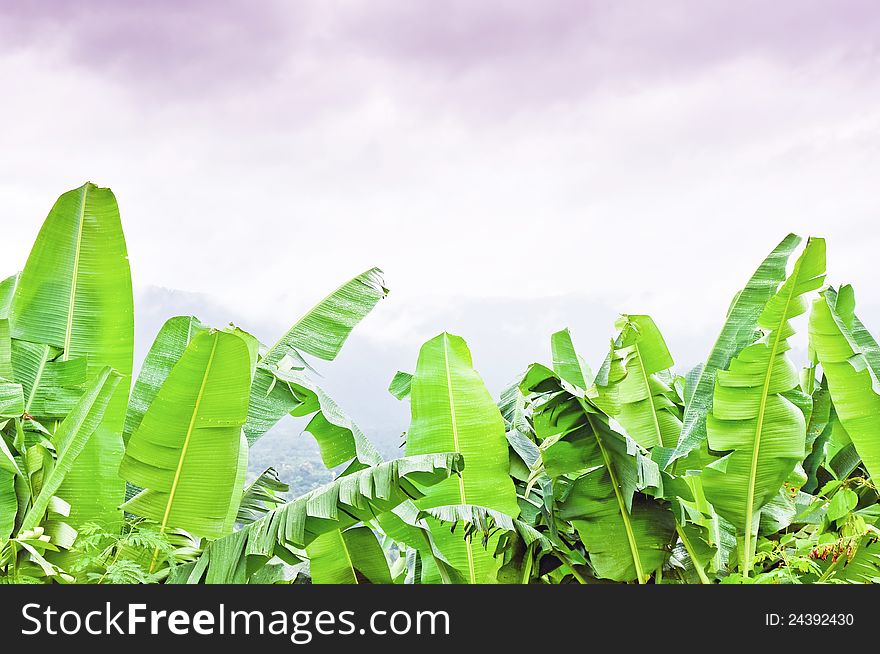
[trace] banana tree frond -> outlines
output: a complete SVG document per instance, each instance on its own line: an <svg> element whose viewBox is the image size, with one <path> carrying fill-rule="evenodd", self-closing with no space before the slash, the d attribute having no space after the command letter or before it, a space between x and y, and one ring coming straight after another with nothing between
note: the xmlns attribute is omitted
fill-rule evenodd
<svg viewBox="0 0 880 654"><path fill-rule="evenodd" d="M577 530L590 556L590 561L598 576L612 580L646 582L652 571L662 565L668 554L666 549L673 536L675 521L669 510L641 491L661 488L660 469L633 440L612 430L605 415L583 398L572 394L570 386L548 368L537 365L526 376L527 389L538 394L539 403L535 406L533 418L535 430L541 442L541 454L545 471L553 480L559 518L570 521Z"/></svg>
<svg viewBox="0 0 880 654"><path fill-rule="evenodd" d="M269 512L263 517L231 535L210 543L186 579L190 583L197 583L203 579L208 583L241 583L276 556L288 561L322 534L368 522L408 500L425 496L423 490L440 483L464 469L463 457L454 452L401 458L377 465L340 478Z"/></svg>
<svg viewBox="0 0 880 654"><path fill-rule="evenodd" d="M17 284L10 312L10 325L13 338L32 343L48 345L60 349L62 360L87 356L90 378L107 365L124 376L105 414L105 419L66 478L64 492L72 506L71 522L75 525L90 521L103 522L106 526L120 527L122 515L118 507L124 495L124 483L115 472L123 453L122 430L133 364L133 305L130 267L116 199L111 190L89 183L60 196L45 220Z"/></svg>
<svg viewBox="0 0 880 654"><path fill-rule="evenodd" d="M263 517L266 513L285 502L284 496L289 490L288 484L282 482L274 468L268 468L259 475L250 486L246 488L243 494L238 511L236 521L241 524L248 524Z"/></svg>
<svg viewBox="0 0 880 654"><path fill-rule="evenodd" d="M391 584L392 580L388 562L374 532L368 527L361 525L342 530L337 530L320 535L306 548L310 563L310 573L314 584Z"/></svg>
<svg viewBox="0 0 880 654"><path fill-rule="evenodd" d="M584 390L589 389L593 382L593 374L587 363L575 350L569 328L551 334L551 349L553 365L553 370L563 379L575 386Z"/></svg>
<svg viewBox="0 0 880 654"><path fill-rule="evenodd" d="M758 338L738 352L725 370L717 370L711 413L707 421L708 442L710 449L723 455L707 466L701 476L706 496L718 513L735 525L739 534L743 535L743 572L747 576L752 566L754 540L762 510L779 492L788 477L805 456L806 428L805 413L798 404L803 401L809 406L810 397L794 397L799 391L798 371L785 355L789 349L788 338L795 332L789 321L807 311L807 294L822 286L825 270L825 242L821 239L811 238L786 281L766 303L756 323L760 329Z"/></svg>
<svg viewBox="0 0 880 654"><path fill-rule="evenodd" d="M397 399L402 401L410 395L413 374L401 371L397 371L391 381L388 388L389 393Z"/></svg>
<svg viewBox="0 0 880 654"><path fill-rule="evenodd" d="M11 332L9 322L9 316L11 307L11 303L18 280L18 275L14 275L0 282L0 378L7 379L11 379L12 375L11 352Z"/></svg>
<svg viewBox="0 0 880 654"><path fill-rule="evenodd" d="M829 288L814 302L810 322L810 345L822 366L836 413L870 475L875 481L880 479L880 440L876 437L880 430L880 347L855 314L855 297L851 286L842 286L839 291Z"/></svg>
<svg viewBox="0 0 880 654"><path fill-rule="evenodd" d="M126 443L139 426L145 414L171 371L180 359L193 338L209 329L194 316L176 316L167 320L160 329L143 362L140 371L132 389L125 420L123 436Z"/></svg>
<svg viewBox="0 0 880 654"><path fill-rule="evenodd" d="M15 291L10 318L13 336L19 340L50 345L59 349L63 360L87 355L92 376L107 364L127 377L131 374L133 353L133 319L130 272L116 202L111 191L87 184L60 197L44 223ZM94 518L118 524L120 516L116 507L121 497L122 483L105 463L121 458L121 423L129 381L125 379L105 416L107 422L91 441L66 480L68 496L76 495L74 506L75 522Z"/></svg>
<svg viewBox="0 0 880 654"><path fill-rule="evenodd" d="M332 468L354 459L365 465L373 465L381 462L381 456L363 432L326 392L310 380L304 373L297 371L285 371L260 365L257 369L254 383L251 390L248 419L243 429L251 444L267 429L287 414L297 417L312 416L305 430L317 440L325 466Z"/></svg>
<svg viewBox="0 0 880 654"><path fill-rule="evenodd" d="M627 434L643 447L649 449L659 445L668 448L676 448L681 430L681 412L676 403L677 395L672 386L674 378L668 372L674 363L659 329L647 315L623 315L616 323L619 333L605 362L597 375L595 404L612 417L626 430Z"/></svg>
<svg viewBox="0 0 880 654"><path fill-rule="evenodd" d="M57 458L49 473L44 477L39 494L33 500L31 506L24 516L20 529L23 531L35 529L43 519L53 497L58 493L62 499L66 499L62 489L62 484L102 422L107 408L121 380L121 376L108 368L103 369L87 388L78 402L56 430L53 439Z"/></svg>
<svg viewBox="0 0 880 654"><path fill-rule="evenodd" d="M406 454L414 455L451 451L463 454L468 466L461 476L447 480L431 489L425 498L415 503L423 510L439 506L470 504L482 506L516 517L519 513L515 487L509 475L508 447L503 419L499 410L472 364L471 355L464 340L459 337L444 333L422 345L416 370L412 380L411 401L412 421L407 435ZM438 547L455 568L467 570L468 583L493 583L500 564L484 548L442 531L432 530Z"/></svg>
<svg viewBox="0 0 880 654"><path fill-rule="evenodd" d="M688 385L688 398L683 418L682 435L672 459L684 456L706 439L706 420L712 408L717 371L726 369L735 355L752 342L758 329L758 321L768 301L777 293L779 286L786 278L786 263L802 239L794 234L788 234L761 264L743 289L737 293L730 305L724 325L705 363L698 369Z"/></svg>
<svg viewBox="0 0 880 654"><path fill-rule="evenodd" d="M387 294L381 270L372 268L342 285L313 308L290 329L276 344L269 348L263 362L268 365L278 365L284 357L292 353L305 353L327 361L334 360L353 329Z"/></svg>
<svg viewBox="0 0 880 654"><path fill-rule="evenodd" d="M138 428L130 437L119 473L124 479L144 489L124 505L126 511L158 522L162 531L179 527L199 536L217 537L231 531L241 497L247 453L247 445L241 430L247 415L247 399L255 364L255 338L238 330L228 331L205 331L193 339L160 388Z"/></svg>

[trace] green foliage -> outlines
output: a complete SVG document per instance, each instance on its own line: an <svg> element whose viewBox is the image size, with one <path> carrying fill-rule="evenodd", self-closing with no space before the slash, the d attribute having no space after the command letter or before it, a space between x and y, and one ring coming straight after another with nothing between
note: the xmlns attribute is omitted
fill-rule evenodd
<svg viewBox="0 0 880 654"><path fill-rule="evenodd" d="M157 583L165 579L171 569L187 559L187 554L194 552L193 543L182 533L168 533L154 523L140 520L129 522L122 533L108 532L96 523L87 523L80 528L79 536L72 550L76 560L70 569L82 583L107 584ZM150 571L151 565L155 572Z"/></svg>
<svg viewBox="0 0 880 654"><path fill-rule="evenodd" d="M108 365L122 377L107 408L104 420L66 477L62 493L71 506L73 525L92 520L119 529L122 517L119 507L124 495L124 483L115 472L123 453L122 430L133 363L134 329L132 286L127 250L115 196L110 189L87 183L79 188L63 194L54 205L44 223L17 283L9 314L12 337L18 340L59 349L61 362L85 356L90 378Z"/></svg>
<svg viewBox="0 0 880 654"><path fill-rule="evenodd" d="M172 317L161 327L128 396L132 362L131 282L121 221L112 191L89 184L61 196L43 226L23 272L0 281L0 583L750 583L880 583L880 422L880 346L856 315L852 287L825 287L825 242L811 237L787 271L802 239L789 234L768 256L732 302L706 362L680 377L658 326L648 315L623 314L606 358L594 376L566 328L550 335L550 367L534 363L494 401L484 385L463 338L443 333L422 345L414 373L397 372L388 389L398 400L411 402L412 420L406 435L406 456L386 461L355 421L317 383L310 358L333 361L356 325L388 294L380 270L373 268L340 285L268 348L235 326L217 330L191 316ZM285 458L265 461L266 449L255 448L251 458L264 472L245 485L249 448L287 416L309 418L305 429L321 457L306 458L301 439L285 445ZM792 362L789 341L807 321L810 353L800 369ZM284 427L269 438L290 438Z"/></svg>

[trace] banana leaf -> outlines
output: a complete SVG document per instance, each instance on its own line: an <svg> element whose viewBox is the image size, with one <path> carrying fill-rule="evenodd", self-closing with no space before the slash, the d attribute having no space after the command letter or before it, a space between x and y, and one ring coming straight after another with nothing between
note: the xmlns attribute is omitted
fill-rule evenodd
<svg viewBox="0 0 880 654"><path fill-rule="evenodd" d="M407 435L406 452L408 456L451 451L463 454L468 467L459 477L449 479L433 487L416 505L420 510L447 505L472 504L489 508L514 517L519 515L516 491L508 472L508 448L502 416L473 366L470 352L462 338L444 333L422 345L411 387L411 424ZM448 561L462 573L467 583L494 583L501 561L493 556L492 547L483 547L480 543L468 542L444 529L432 528L435 543Z"/></svg>
<svg viewBox="0 0 880 654"><path fill-rule="evenodd" d="M314 584L391 584L392 580L387 560L374 532L369 527L361 525L342 530L337 530L320 535L307 546L306 550L310 563L310 573Z"/></svg>
<svg viewBox="0 0 880 654"><path fill-rule="evenodd" d="M57 457L51 470L43 479L40 492L33 500L31 506L25 514L20 529L31 530L38 526L43 519L53 497L57 494L65 501L63 482L75 465L77 459L82 453L102 422L104 415L121 380L121 376L107 367L102 370L90 384L76 405L58 427L53 436Z"/></svg>
<svg viewBox="0 0 880 654"><path fill-rule="evenodd" d="M590 556L590 562L599 577L613 580L646 582L652 572L663 564L668 555L667 548L675 533L675 520L669 510L641 491L660 488L661 482L659 468L634 441L611 428L605 415L585 398L572 394L569 386L554 372L539 364L534 364L523 382L523 392L539 394L541 401L533 408L534 429L541 442L540 447L544 468L552 480L560 519L570 521L577 530Z"/></svg>
<svg viewBox="0 0 880 654"><path fill-rule="evenodd" d="M181 358L191 340L209 328L193 316L177 316L169 319L163 324L142 364L140 371L131 391L124 426L123 436L126 443L139 426L146 412L173 368Z"/></svg>
<svg viewBox="0 0 880 654"><path fill-rule="evenodd" d="M274 345L267 352L264 358L264 365L278 366L284 357L292 354L297 360L302 352L327 361L334 360L353 329L375 306L389 292L384 286L381 269L372 268L342 285L313 308L302 318Z"/></svg>
<svg viewBox="0 0 880 654"><path fill-rule="evenodd" d="M880 479L880 440L876 437L880 430L880 347L855 314L855 299L852 287L847 285L836 291L832 288L826 289L814 303L810 321L810 345L822 366L836 413L872 479Z"/></svg>
<svg viewBox="0 0 880 654"><path fill-rule="evenodd" d="M264 517L225 537L211 542L195 564L181 568L170 581L176 583L244 583L276 556L287 561L297 560L297 551L306 548L320 535L370 521L412 498L422 497L425 490L464 470L463 458L454 452L401 458L364 469L342 477L267 513Z"/></svg>
<svg viewBox="0 0 880 654"><path fill-rule="evenodd" d="M162 533L170 529L183 529L199 536L219 537L232 531L240 502L247 462L247 444L241 429L246 419L248 394L254 371L257 342L250 335L235 329L231 331L205 331L193 338L155 396L136 431L130 437L119 473L124 479L144 489L123 505L127 512L159 522Z"/></svg>
<svg viewBox="0 0 880 654"><path fill-rule="evenodd" d="M807 311L807 294L821 287L825 271L825 241L812 237L795 264L792 272L773 297L768 300L757 321L761 336L737 353L726 370L717 371L712 409L707 424L709 448L723 455L703 470L701 477L706 496L720 515L732 523L743 538L741 553L743 572L747 577L752 568L755 540L762 509L774 499L795 468L805 457L806 441L806 417L800 406L798 371L785 354L790 349L788 338L795 333L790 321Z"/></svg>
<svg viewBox="0 0 880 654"><path fill-rule="evenodd" d="M70 523L75 526L88 522L96 522L111 530L121 528L122 517L119 506L124 496L125 485L116 473L123 454L122 430L133 365L133 302L129 262L117 204L112 191L87 183L81 187L63 194L54 205L42 227L19 279L11 306L10 323L13 338L60 349L63 362L78 357L87 357L90 378L107 366L112 367L122 378L98 428L66 477L61 491L71 505Z"/></svg>
<svg viewBox="0 0 880 654"><path fill-rule="evenodd" d="M597 374L596 383L597 396L593 402L621 425L629 436L647 450L659 445L668 448L676 447L681 431L681 413L674 400L673 378L668 372L674 363L662 336L652 319L645 315L623 315L615 324L620 333L612 343L611 351Z"/></svg>
<svg viewBox="0 0 880 654"><path fill-rule="evenodd" d="M11 355L11 332L9 322L9 317L13 295L18 278L18 275L14 275L0 282L0 378L11 379L12 372Z"/></svg>
<svg viewBox="0 0 880 654"><path fill-rule="evenodd" d="M688 397L683 418L682 434L671 460L685 456L707 438L706 421L712 408L716 373L727 368L734 356L753 341L758 330L758 320L767 302L777 293L779 285L786 279L786 262L802 240L796 234L788 234L760 265L744 288L736 294L728 310L724 325L706 361L688 383Z"/></svg>

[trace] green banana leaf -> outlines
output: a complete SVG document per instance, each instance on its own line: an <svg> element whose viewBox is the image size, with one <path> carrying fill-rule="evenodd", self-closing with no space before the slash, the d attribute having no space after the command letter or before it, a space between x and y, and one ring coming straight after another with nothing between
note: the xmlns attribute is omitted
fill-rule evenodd
<svg viewBox="0 0 880 654"><path fill-rule="evenodd" d="M143 362L137 378L132 388L124 424L123 437L126 443L137 429L159 390L193 338L207 330L207 326L202 323L194 316L175 316L166 321L160 329Z"/></svg>
<svg viewBox="0 0 880 654"><path fill-rule="evenodd" d="M437 546L430 525L425 519L425 513L419 510L413 501L407 500L391 510L377 516L376 521L384 534L397 543L405 545L407 551L416 553L412 566L410 564L411 583L422 584L466 584L465 576L451 564Z"/></svg>
<svg viewBox="0 0 880 654"><path fill-rule="evenodd" d="M54 205L42 227L17 285L11 307L10 320L12 336L20 340L60 348L62 360L87 357L90 378L94 376L106 365L123 375L100 426L66 477L61 492L71 505L70 522L74 527L86 522L96 522L111 530L121 527L122 515L118 507L124 496L124 482L116 475L123 453L122 431L133 364L133 307L131 279L127 251L116 200L111 190L88 184L63 194Z"/></svg>
<svg viewBox="0 0 880 654"><path fill-rule="evenodd" d="M19 385L11 382L13 378L12 359L12 344L11 333L8 319L11 307L11 303L18 277L14 275L0 282L0 380L9 380L9 383L3 382L0 391L0 429L4 423L4 418L20 417L23 411L18 410L23 407L22 390ZM13 475L21 473L18 465L2 434L0 434L0 475L8 475L8 479L14 479ZM1 534L6 529L0 529Z"/></svg>
<svg viewBox="0 0 880 654"><path fill-rule="evenodd" d="M261 363L257 368L255 379L250 394L250 406L244 431L250 443L254 442L268 425L273 425L285 415L297 417L313 416L304 430L313 436L318 444L324 464L330 469L356 458L363 465L373 465L382 461L381 457L371 442L349 416L342 411L335 401L301 371L266 368Z"/></svg>
<svg viewBox="0 0 880 654"><path fill-rule="evenodd" d="M387 560L374 532L369 527L361 525L349 528L343 531L337 530L320 535L309 544L306 549L310 563L310 573L314 584L391 584L392 580Z"/></svg>
<svg viewBox="0 0 880 654"><path fill-rule="evenodd" d="M612 344L611 351L596 376L597 395L593 402L621 425L629 436L648 450L658 445L668 448L676 447L681 431L681 413L674 400L673 378L668 372L674 363L659 329L648 315L622 315L616 324L619 334Z"/></svg>
<svg viewBox="0 0 880 654"><path fill-rule="evenodd" d="M814 303L810 319L810 345L822 366L837 416L848 434L868 472L874 480L880 479L880 362L880 347L855 314L855 299L852 287L847 285L837 292L830 288L825 290Z"/></svg>
<svg viewBox="0 0 880 654"><path fill-rule="evenodd" d="M665 562L675 529L675 521L670 511L640 491L660 487L661 481L659 468L633 440L614 431L607 422L607 417L587 400L572 393L571 388L554 372L539 364L533 364L523 382L523 393L536 393L541 399L533 408L533 424L538 437L544 468L553 481L559 519L572 521L590 555L590 562L599 577L620 581L646 582L651 573Z"/></svg>
<svg viewBox="0 0 880 654"><path fill-rule="evenodd" d="M4 380L0 380L0 420L5 423L6 419L13 418L20 418L23 414L25 410L25 402L23 390L21 384Z"/></svg>
<svg viewBox="0 0 880 654"><path fill-rule="evenodd" d="M702 471L702 483L706 496L720 515L732 523L744 539L741 553L744 576L751 572L756 534L762 509L776 497L788 477L805 456L806 442L806 421L804 413L791 396L799 391L799 372L785 354L790 349L788 338L795 333L789 321L807 311L807 294L821 287L825 271L825 241L812 237L795 264L792 272L773 297L768 300L757 321L761 336L738 352L726 370L717 370L712 408L707 424L709 448L724 455Z"/></svg>
<svg viewBox="0 0 880 654"><path fill-rule="evenodd" d="M528 470L532 469L540 459L540 453L532 438L532 430L526 415L527 404L525 397L520 389L521 379L503 389L498 406L505 424L506 435L510 448L523 463ZM515 469L512 463L512 470Z"/></svg>
<svg viewBox="0 0 880 654"><path fill-rule="evenodd" d="M57 455L54 465L48 475L44 476L39 494L33 500L31 506L24 516L20 529L24 531L36 528L43 519L52 499L57 494L65 501L63 482L75 465L77 459L83 452L101 424L106 410L121 380L121 376L106 366L89 385L78 402L56 430L53 438Z"/></svg>
<svg viewBox="0 0 880 654"><path fill-rule="evenodd" d="M712 408L717 371L726 369L733 357L752 342L758 329L757 321L769 299L777 293L779 285L786 279L786 263L802 239L794 234L788 234L760 265L745 287L736 294L729 308L724 325L705 363L697 370L695 376L688 382L688 396L683 418L682 433L672 460L685 456L706 439L706 420Z"/></svg>
<svg viewBox="0 0 880 654"><path fill-rule="evenodd" d="M417 367L411 383L411 424L407 435L406 452L408 456L451 451L463 454L468 467L459 477L449 479L432 488L416 505L421 510L446 505L472 504L489 508L514 517L519 515L516 491L508 472L508 448L502 416L473 366L470 353L464 340L459 337L443 333L424 344L420 350ZM478 542L466 541L444 529L431 529L438 548L452 565L463 572L468 583L494 583L501 561L495 558L491 546L485 547Z"/></svg>
<svg viewBox="0 0 880 654"><path fill-rule="evenodd" d="M210 328L194 316L175 316L166 321L156 336L144 361L132 391L125 422L124 437L126 443L139 425L161 386L181 357L192 339ZM301 404L300 400L281 385L276 386L276 378L267 370L256 370L250 394L248 418L244 430L251 445L284 416Z"/></svg>
<svg viewBox="0 0 880 654"><path fill-rule="evenodd" d="M299 353L306 353L326 361L334 360L352 330L375 306L389 292L384 286L381 269L372 268L342 285L313 308L302 318L274 345L267 352L263 360L265 365L278 366L286 355L292 355L299 360Z"/></svg>
<svg viewBox="0 0 880 654"><path fill-rule="evenodd" d="M62 358L61 349L14 339L12 345L13 378L22 385L25 402L24 412L46 425L50 421L63 419L78 401L88 380L89 368L86 357Z"/></svg>
<svg viewBox="0 0 880 654"><path fill-rule="evenodd" d="M307 430L317 438L327 465L332 467L352 458L355 454L334 463L326 462L345 455L334 449L340 442L341 430L349 432L348 444L357 445L364 461L370 464L380 460L366 451L372 448L360 432L325 393L301 373L310 368L299 352L304 352L326 360L334 359L352 330L386 294L380 270L374 268L347 282L314 307L273 346L267 349L260 362L250 392L249 411L244 430L249 446L253 444L284 417L299 409L294 415L307 415L318 412ZM159 387L191 339L206 328L195 317L176 317L169 320L159 332L145 361L134 387L126 418L124 434L126 441L137 427Z"/></svg>
<svg viewBox="0 0 880 654"><path fill-rule="evenodd" d="M199 536L219 537L232 531L240 502L247 459L247 444L241 430L247 414L248 391L253 377L257 343L253 337L237 329L230 331L205 331L193 338L155 396L136 431L130 437L119 473L126 480L144 489L124 504L125 511L159 522L161 531L180 528Z"/></svg>
<svg viewBox="0 0 880 654"><path fill-rule="evenodd" d="M406 398L410 395L413 374L401 371L397 371L391 381L388 388L389 393L397 399L402 400Z"/></svg>
<svg viewBox="0 0 880 654"><path fill-rule="evenodd" d="M826 446L833 430L833 423L836 419L836 411L832 405L830 393L827 386L827 377L823 377L822 383L812 392L812 401L813 409L807 425L806 436L807 456L802 464L808 479L801 489L812 494L818 487L818 479L817 475L820 467L825 461Z"/></svg>
<svg viewBox="0 0 880 654"><path fill-rule="evenodd" d="M249 487L245 489L239 507L236 522L242 524L248 524L257 520L274 508L284 503L284 494L289 491L289 486L280 479L276 471L272 468L268 468L259 475Z"/></svg>
<svg viewBox="0 0 880 654"><path fill-rule="evenodd" d="M0 282L0 378L10 379L12 374L11 353L11 332L9 322L9 317L13 295L18 279L18 275L14 275Z"/></svg>
<svg viewBox="0 0 880 654"><path fill-rule="evenodd" d="M836 583L859 584L880 584L880 542L865 537L857 546L856 550L851 559L846 559L845 555L841 555L840 561L843 565L838 564L831 572L828 578Z"/></svg>
<svg viewBox="0 0 880 654"><path fill-rule="evenodd" d="M464 469L463 457L455 452L406 457L366 468L340 478L267 513L264 517L227 536L209 544L196 564L184 566L168 581L178 583L242 583L277 556L287 561L297 560L299 550L306 548L320 535L370 521L410 499L424 496L423 490L446 480Z"/></svg>
<svg viewBox="0 0 880 654"><path fill-rule="evenodd" d="M275 369L258 365L250 392L249 407L247 419L243 429L248 442L252 445L282 419L302 404L301 400L293 391L286 382L279 380L272 371Z"/></svg>
<svg viewBox="0 0 880 654"><path fill-rule="evenodd" d="M15 475L5 470L0 470L0 548L10 536L14 530L18 508L18 499L15 490Z"/></svg>
<svg viewBox="0 0 880 654"><path fill-rule="evenodd" d="M588 389L593 382L593 374L585 360L575 350L569 329L566 329L551 334L551 351L554 371L562 378L577 388Z"/></svg>

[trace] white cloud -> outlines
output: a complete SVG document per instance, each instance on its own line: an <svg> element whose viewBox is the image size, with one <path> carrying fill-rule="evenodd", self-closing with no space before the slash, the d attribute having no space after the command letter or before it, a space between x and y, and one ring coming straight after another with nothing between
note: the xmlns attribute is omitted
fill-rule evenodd
<svg viewBox="0 0 880 654"><path fill-rule="evenodd" d="M652 312L676 352L702 351L710 345L731 296L787 231L828 236L831 281L855 282L868 326L880 329L880 308L874 263L880 243L876 191L880 152L880 88L872 82L878 61L872 49L850 49L838 38L799 63L756 46L728 50L692 64L680 57L667 75L660 61L649 76L638 72L647 55L633 56L614 74L596 76L604 61L612 69L628 50L604 32L602 46L578 52L569 38L554 52L550 41L510 57L492 56L477 67L460 62L446 69L400 53L373 52L319 11L319 22L266 72L218 87L190 88L173 98L155 75L142 79L69 58L64 47L39 42L0 52L0 73L6 93L0 108L0 216L4 235L5 269L21 267L40 223L57 194L88 179L115 188L123 212L136 286L166 286L206 294L259 324L284 325L342 281L375 264L385 269L392 296L362 328L365 339L412 354L417 344L445 327L467 326L455 308L493 301L557 297L549 324L595 324L599 334L610 330L615 311ZM475 350L494 351L493 331L514 350L536 351L536 317L526 310L486 313L498 323L470 339ZM584 346L601 353L604 342Z"/></svg>

